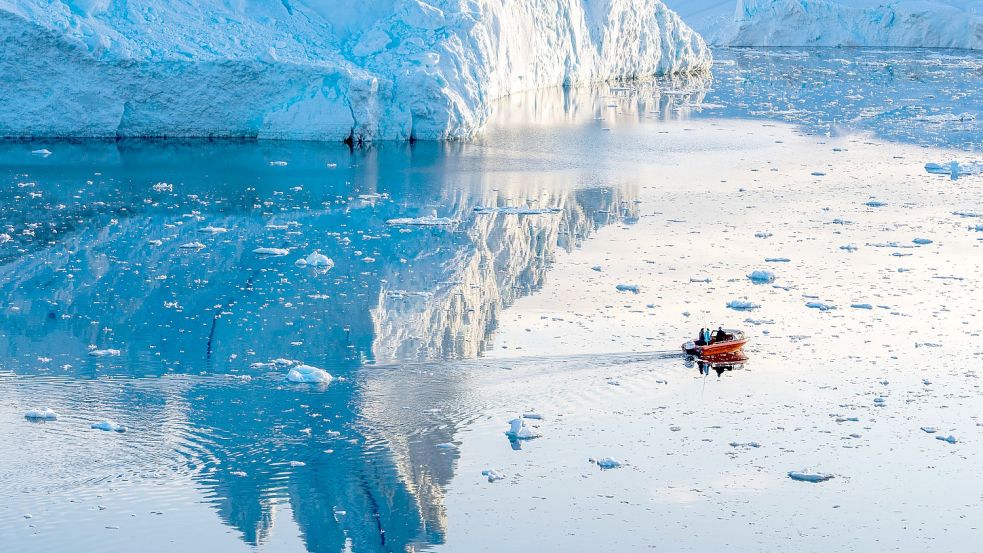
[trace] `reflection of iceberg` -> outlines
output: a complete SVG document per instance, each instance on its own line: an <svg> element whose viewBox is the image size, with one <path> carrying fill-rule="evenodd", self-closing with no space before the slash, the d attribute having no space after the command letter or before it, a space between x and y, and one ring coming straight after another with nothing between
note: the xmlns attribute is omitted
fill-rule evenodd
<svg viewBox="0 0 983 553"><path fill-rule="evenodd" d="M377 305L373 311L374 337L372 357L381 362L411 358L473 357L483 350L491 332L495 329L500 312L520 297L530 294L542 286L548 267L557 249L568 248L594 231L599 225L621 219L631 220L637 208L633 197L623 198L620 191L605 189L590 189L581 191L557 191L552 195L538 198L545 205L562 207L558 217L515 217L507 213L473 214L461 230L473 247L461 248L444 258L435 259L435 253L429 249L420 250L424 257L388 267ZM422 273L417 265L421 260L432 268Z"/></svg>
<svg viewBox="0 0 983 553"><path fill-rule="evenodd" d="M168 413L169 424L140 429L143 435L161 434L151 454L132 457L155 470L190 473L223 522L238 530L246 543L259 545L271 537L278 505L287 504L309 551L396 551L444 540L444 489L452 477L458 452L437 446L452 441L457 427L470 421L454 403L467 395L467 382L427 380L406 371L379 370L369 378L353 370L373 359L476 355L484 346L504 307L541 287L556 251L573 248L602 225L638 218L633 193L607 188L570 189L560 180L528 186L521 175L498 176L495 188L483 180L482 160L455 155L469 149L463 144L378 147L352 153L304 144L122 144L58 145L58 154L69 166L18 165L42 195L25 195L15 182L0 183L0 212L10 239L0 246L0 354L16 374L46 372L30 361L44 355L71 377L163 375L159 378L126 378L142 389L119 400L125 405L99 416L132 412L152 402ZM266 364L279 358L300 360L346 378L326 387L289 385L284 367ZM461 222L453 228L387 226L386 220L426 216L434 212ZM530 216L508 212L475 213L475 208L521 205L561 209L557 213ZM335 262L329 272L296 265L296 257L317 251ZM297 255L270 258L253 252L259 247L288 249ZM90 357L90 345L97 351L120 350L119 356ZM18 155L15 145L0 149L0 161ZM180 246L194 241L206 247L189 250ZM447 186L448 173L465 186ZM288 160L285 166L269 166L270 160ZM80 193L78 183L93 180Z"/></svg>

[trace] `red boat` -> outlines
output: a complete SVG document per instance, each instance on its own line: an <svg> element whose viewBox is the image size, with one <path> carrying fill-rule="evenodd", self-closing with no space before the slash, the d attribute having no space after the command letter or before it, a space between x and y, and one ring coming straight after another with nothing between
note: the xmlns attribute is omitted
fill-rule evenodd
<svg viewBox="0 0 983 553"><path fill-rule="evenodd" d="M748 340L743 331L730 329L723 329L724 336L723 340L715 339L709 344L698 343L691 341L683 344L682 348L685 353L702 358L738 352L743 349Z"/></svg>

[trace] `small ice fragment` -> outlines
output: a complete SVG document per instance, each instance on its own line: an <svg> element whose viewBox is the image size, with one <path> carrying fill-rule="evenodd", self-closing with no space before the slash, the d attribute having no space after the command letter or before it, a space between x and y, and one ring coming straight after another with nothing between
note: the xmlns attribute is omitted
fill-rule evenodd
<svg viewBox="0 0 983 553"><path fill-rule="evenodd" d="M602 271L602 267L600 265L596 265L591 268L591 269L597 272L601 272Z"/></svg>
<svg viewBox="0 0 983 553"><path fill-rule="evenodd" d="M759 305L749 301L743 300L733 300L728 302L726 306L731 309L741 311L747 311L756 309L760 307Z"/></svg>
<svg viewBox="0 0 983 553"><path fill-rule="evenodd" d="M315 251L304 258L297 260L296 264L299 266L305 266L318 268L329 269L334 266L334 261L317 251Z"/></svg>
<svg viewBox="0 0 983 553"><path fill-rule="evenodd" d="M929 426L924 426L919 428L926 433L933 434L937 432L937 428Z"/></svg>
<svg viewBox="0 0 983 553"><path fill-rule="evenodd" d="M773 282L775 280L775 276L772 272L765 270L756 270L746 276L755 284L765 284Z"/></svg>
<svg viewBox="0 0 983 553"><path fill-rule="evenodd" d="M851 304L851 308L859 309L872 310L873 308L874 307L870 304L866 303L854 303L856 304Z"/></svg>
<svg viewBox="0 0 983 553"><path fill-rule="evenodd" d="M847 244L847 245L840 246L840 249L845 251L852 252L857 251L858 247L855 245L851 244Z"/></svg>
<svg viewBox="0 0 983 553"><path fill-rule="evenodd" d="M289 466L294 467L302 467L306 466L306 463L302 461L292 460L290 461L289 462Z"/></svg>
<svg viewBox="0 0 983 553"><path fill-rule="evenodd" d="M59 415L54 411L46 406L44 409L32 409L25 412L24 417L29 420L36 421L50 421L57 420Z"/></svg>
<svg viewBox="0 0 983 553"><path fill-rule="evenodd" d="M542 433L537 429L527 425L523 419L517 417L509 421L510 429L505 433L511 438L521 440L534 439L542 436Z"/></svg>
<svg viewBox="0 0 983 553"><path fill-rule="evenodd" d="M282 248L262 247L258 247L253 250L253 253L260 255L269 256L284 256L289 254L289 249Z"/></svg>
<svg viewBox="0 0 983 553"><path fill-rule="evenodd" d="M173 191L173 186L171 183L163 182L158 182L152 186L152 190L159 192L169 192Z"/></svg>
<svg viewBox="0 0 983 553"><path fill-rule="evenodd" d="M616 289L620 292L629 292L637 294L640 290L639 286L634 284L617 284Z"/></svg>
<svg viewBox="0 0 983 553"><path fill-rule="evenodd" d="M535 412L528 412L522 414L522 418L526 419L537 420L542 420L543 418L544 417L540 414Z"/></svg>
<svg viewBox="0 0 983 553"><path fill-rule="evenodd" d="M385 221L389 225L418 226L449 226L454 225L459 221L446 217L438 217L435 212L430 215L421 217L409 218L395 218Z"/></svg>
<svg viewBox="0 0 983 553"><path fill-rule="evenodd" d="M32 150L31 154L39 156L46 157L52 154L51 150L45 149L39 149L35 150Z"/></svg>
<svg viewBox="0 0 983 553"><path fill-rule="evenodd" d="M112 431L116 432L121 433L125 432L125 427L109 419L94 423L90 424L90 428L105 431Z"/></svg>
<svg viewBox="0 0 983 553"><path fill-rule="evenodd" d="M492 469L486 469L481 472L481 476L486 476L489 482L493 482L507 478L504 473L500 471Z"/></svg>
<svg viewBox="0 0 983 553"><path fill-rule="evenodd" d="M713 280L709 277L690 277L690 282L693 283L711 283L712 281Z"/></svg>
<svg viewBox="0 0 983 553"><path fill-rule="evenodd" d="M614 458L610 457L605 457L594 460L594 463L603 470L618 468L624 465L620 461Z"/></svg>
<svg viewBox="0 0 983 553"><path fill-rule="evenodd" d="M292 382L299 383L307 383L328 384L334 379L332 375L322 369L307 365L301 364L290 369L287 375L287 379Z"/></svg>
<svg viewBox="0 0 983 553"><path fill-rule="evenodd" d="M883 404L886 402L886 398L882 397L876 397L878 398L874 398L873 402L876 404Z"/></svg>
<svg viewBox="0 0 983 553"><path fill-rule="evenodd" d="M326 166L327 168L332 169L337 168L337 164L335 163L327 163Z"/></svg>
<svg viewBox="0 0 983 553"><path fill-rule="evenodd" d="M198 250L202 249L206 247L203 243L196 241L192 242L186 243L179 246L180 249L191 250Z"/></svg>
<svg viewBox="0 0 983 553"><path fill-rule="evenodd" d="M97 349L91 348L88 354L93 357L108 357L119 356L122 352L118 349Z"/></svg>
<svg viewBox="0 0 983 553"><path fill-rule="evenodd" d="M884 202L873 200L867 202L863 205L870 207L876 208L885 206L888 205Z"/></svg>
<svg viewBox="0 0 983 553"><path fill-rule="evenodd" d="M223 227L218 227L209 225L198 230L201 232L209 234L219 234L228 232L228 229Z"/></svg>
<svg viewBox="0 0 983 553"><path fill-rule="evenodd" d="M821 473L814 473L806 471L791 471L787 474L792 480L816 483L823 482L834 478L833 475Z"/></svg>
<svg viewBox="0 0 983 553"><path fill-rule="evenodd" d="M270 167L271 166L286 166L289 164L285 161L281 161L277 160L279 161L273 161L269 162Z"/></svg>
<svg viewBox="0 0 983 553"><path fill-rule="evenodd" d="M763 231L759 231L754 234L754 237L758 238L765 239L772 237L773 235L772 233Z"/></svg>
<svg viewBox="0 0 983 553"><path fill-rule="evenodd" d="M928 386L932 384L932 382L928 379L927 378L923 378L922 381L923 385Z"/></svg>
<svg viewBox="0 0 983 553"><path fill-rule="evenodd" d="M752 448L760 448L761 446L759 443L755 442L737 443L739 442L732 442L728 445L735 448L745 448L743 449Z"/></svg>
<svg viewBox="0 0 983 553"><path fill-rule="evenodd" d="M458 447L454 444L449 442L444 442L446 443L440 443L435 445L436 448L441 449L452 450L450 449L455 449Z"/></svg>
<svg viewBox="0 0 983 553"><path fill-rule="evenodd" d="M824 312L836 309L835 305L830 304L821 302L811 301L804 304L809 308L817 309Z"/></svg>
<svg viewBox="0 0 983 553"><path fill-rule="evenodd" d="M914 240L913 238L913 243L919 245L928 245L933 243L933 240L925 238L915 238Z"/></svg>
<svg viewBox="0 0 983 553"><path fill-rule="evenodd" d="M956 437L952 435L951 435L943 437L944 436L936 436L936 439L943 441L944 441L950 444L954 444L958 441Z"/></svg>
<svg viewBox="0 0 983 553"><path fill-rule="evenodd" d="M791 261L789 258L781 257L777 257L773 258L765 258L765 262L774 263L787 263Z"/></svg>

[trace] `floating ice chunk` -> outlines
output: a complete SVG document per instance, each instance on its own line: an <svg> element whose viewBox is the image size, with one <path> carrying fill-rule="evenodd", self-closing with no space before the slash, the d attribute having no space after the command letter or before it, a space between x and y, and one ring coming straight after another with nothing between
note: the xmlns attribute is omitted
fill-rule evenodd
<svg viewBox="0 0 983 553"><path fill-rule="evenodd" d="M289 254L289 249L283 248L262 247L258 247L253 250L253 253L260 255L276 257L279 256L284 256Z"/></svg>
<svg viewBox="0 0 983 553"><path fill-rule="evenodd" d="M852 244L848 244L846 245L840 246L840 249L846 251L850 252L854 252L858 250L857 246Z"/></svg>
<svg viewBox="0 0 983 553"><path fill-rule="evenodd" d="M448 450L457 449L456 445L450 442L446 442L444 443L440 443L435 445L435 448Z"/></svg>
<svg viewBox="0 0 983 553"><path fill-rule="evenodd" d="M936 436L936 439L939 440L944 441L950 444L954 444L958 442L958 440L955 436L951 435L947 436Z"/></svg>
<svg viewBox="0 0 983 553"><path fill-rule="evenodd" d="M199 232L210 234L219 234L228 232L228 229L223 227L218 227L209 225L200 229L199 228Z"/></svg>
<svg viewBox="0 0 983 553"><path fill-rule="evenodd" d="M886 402L886 398L882 397L876 397L878 398L874 398L873 402L877 405L879 406L883 406Z"/></svg>
<svg viewBox="0 0 983 553"><path fill-rule="evenodd" d="M791 471L787 473L792 480L816 483L823 482L834 478L834 476L830 474L809 472L807 471Z"/></svg>
<svg viewBox="0 0 983 553"><path fill-rule="evenodd" d="M322 369L307 365L301 364L290 369L287 375L287 379L292 382L299 383L307 383L328 384L335 378Z"/></svg>
<svg viewBox="0 0 983 553"><path fill-rule="evenodd" d="M597 459L591 459L597 466L604 470L619 468L623 466L622 462L614 458L610 457L604 457Z"/></svg>
<svg viewBox="0 0 983 553"><path fill-rule="evenodd" d="M596 266L591 267L591 269L597 272L601 272L603 270L601 266L600 265L596 265Z"/></svg>
<svg viewBox="0 0 983 553"><path fill-rule="evenodd" d="M805 304L807 308L817 309L821 311L826 311L835 310L836 306L831 304L815 301L810 301Z"/></svg>
<svg viewBox="0 0 983 553"><path fill-rule="evenodd" d="M756 309L760 307L759 305L749 301L743 300L733 300L728 302L726 306L731 309L741 311L748 311Z"/></svg>
<svg viewBox="0 0 983 553"><path fill-rule="evenodd" d="M925 238L915 238L914 240L913 238L913 243L919 245L928 245L933 243L933 240Z"/></svg>
<svg viewBox="0 0 983 553"><path fill-rule="evenodd" d="M497 470L491 469L486 469L481 472L481 475L487 477L488 482L493 482L505 479L506 475L502 472Z"/></svg>
<svg viewBox="0 0 983 553"><path fill-rule="evenodd" d="M875 200L872 200L862 204L868 207L876 208L883 207L887 205L887 203Z"/></svg>
<svg viewBox="0 0 983 553"><path fill-rule="evenodd" d="M775 324L775 321L771 319L754 319L749 317L744 320L744 322L757 326L764 325L768 325Z"/></svg>
<svg viewBox="0 0 983 553"><path fill-rule="evenodd" d="M621 292L630 292L636 294L640 292L640 287L635 284L618 284L615 289Z"/></svg>
<svg viewBox="0 0 983 553"><path fill-rule="evenodd" d="M334 261L322 254L316 251L304 258L297 260L295 264L299 266L305 266L326 269L331 269L334 265Z"/></svg>
<svg viewBox="0 0 983 553"><path fill-rule="evenodd" d="M739 442L732 442L728 444L734 448L748 449L749 448L760 448L761 446L759 443L755 442L737 443Z"/></svg>
<svg viewBox="0 0 983 553"><path fill-rule="evenodd" d="M690 277L690 282L693 283L711 283L712 281L713 280L709 277Z"/></svg>
<svg viewBox="0 0 983 553"><path fill-rule="evenodd" d="M772 263L787 263L791 261L789 258L781 257L776 257L772 258L765 258L765 262Z"/></svg>
<svg viewBox="0 0 983 553"><path fill-rule="evenodd" d="M385 221L389 225L418 226L450 226L458 223L458 221L447 217L438 217L435 212L430 215L413 218L395 218Z"/></svg>
<svg viewBox="0 0 983 553"><path fill-rule="evenodd" d="M534 439L542 436L542 433L537 429L527 425L525 421L521 418L517 417L509 421L510 429L505 433L511 438L521 440Z"/></svg>
<svg viewBox="0 0 983 553"><path fill-rule="evenodd" d="M46 157L51 155L52 153L50 150L46 149L38 149L36 150L32 150L32 154L37 156Z"/></svg>
<svg viewBox="0 0 983 553"><path fill-rule="evenodd" d="M192 242L186 243L179 246L180 249L191 250L198 250L202 249L206 247L203 243L196 241Z"/></svg>
<svg viewBox="0 0 983 553"><path fill-rule="evenodd" d="M173 186L171 183L163 182L164 181L154 184L152 187L153 190L159 192L169 192L173 191Z"/></svg>
<svg viewBox="0 0 983 553"><path fill-rule="evenodd" d="M96 349L90 346L89 355L93 357L108 357L119 356L122 352L118 349L113 349L109 348L105 349Z"/></svg>
<svg viewBox="0 0 983 553"><path fill-rule="evenodd" d="M951 180L957 180L961 176L965 176L983 173L983 162L974 162L960 163L954 160L947 164L927 163L925 166L925 171L931 174L948 175Z"/></svg>
<svg viewBox="0 0 983 553"><path fill-rule="evenodd" d="M924 432L931 434L933 434L937 432L937 428L929 426L924 426L919 428Z"/></svg>
<svg viewBox="0 0 983 553"><path fill-rule="evenodd" d="M942 347L942 344L929 342L916 342L915 345L916 349L921 347L938 348Z"/></svg>
<svg viewBox="0 0 983 553"><path fill-rule="evenodd" d="M765 284L773 282L775 280L775 276L772 272L765 270L755 270L746 277L756 284Z"/></svg>
<svg viewBox="0 0 983 553"><path fill-rule="evenodd" d="M286 161L278 160L274 161L270 161L269 164L271 166L275 166L279 167L283 166L287 166L288 164Z"/></svg>
<svg viewBox="0 0 983 553"><path fill-rule="evenodd" d="M811 173L811 176L818 176L816 177L826 176L826 173L818 171L815 171Z"/></svg>
<svg viewBox="0 0 983 553"><path fill-rule="evenodd" d="M36 421L50 421L57 420L59 416L57 413L50 408L47 407L43 409L36 409L28 410L24 415L25 419Z"/></svg>
<svg viewBox="0 0 983 553"><path fill-rule="evenodd" d="M544 417L540 414L535 412L527 412L522 414L522 418L526 419L535 420L543 420Z"/></svg>
<svg viewBox="0 0 983 553"><path fill-rule="evenodd" d="M306 466L306 463L302 461L292 460L287 464L292 467L302 467Z"/></svg>
<svg viewBox="0 0 983 553"><path fill-rule="evenodd" d="M5 243L10 242L13 240L11 236L9 234L5 233L0 233L0 244L4 244Z"/></svg>
<svg viewBox="0 0 983 553"><path fill-rule="evenodd" d="M872 310L873 308L874 307L870 304L866 303L855 303L850 305L851 308L859 309Z"/></svg>
<svg viewBox="0 0 983 553"><path fill-rule="evenodd" d="M111 420L109 419L98 422L90 424L90 428L105 431L111 431L115 432L122 433L126 431L125 427Z"/></svg>
<svg viewBox="0 0 983 553"><path fill-rule="evenodd" d="M927 378L923 378L922 381L923 385L928 386L932 384L932 382L928 379Z"/></svg>
<svg viewBox="0 0 983 553"><path fill-rule="evenodd" d="M764 231L759 231L754 234L754 237L762 239L766 239L772 237L773 235L772 233Z"/></svg>
<svg viewBox="0 0 983 553"><path fill-rule="evenodd" d="M483 207L479 206L474 208L474 212L478 214L493 214L497 213L502 214L529 215L551 214L560 213L562 209L553 207L545 208L517 207Z"/></svg>

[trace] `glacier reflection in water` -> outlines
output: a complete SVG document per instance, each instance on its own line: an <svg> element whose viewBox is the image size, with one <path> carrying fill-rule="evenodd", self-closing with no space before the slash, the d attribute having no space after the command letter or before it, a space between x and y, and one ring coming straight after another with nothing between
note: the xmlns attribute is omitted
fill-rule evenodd
<svg viewBox="0 0 983 553"><path fill-rule="evenodd" d="M19 549L65 550L68 546L122 550L151 535L159 548L175 547L179 524L193 525L196 546L230 547L217 527L194 517L193 504L207 505L247 545L276 543L275 525L289 525L308 551L393 551L444 541L442 490L453 474L455 451L434 446L452 440L456 427L469 421L467 412L439 413L430 410L468 392L452 373L437 383L423 378L419 387L387 387L385 378L362 379L356 370L366 364L478 356L487 345L502 308L542 287L552 258L558 251L573 248L603 225L637 219L633 186L571 185L569 173L490 170L483 150L466 144L387 145L353 151L323 144L126 143L58 144L52 157L31 155L26 144L2 144L0 198L4 238L0 248L0 434L19 451L0 454L0 540ZM326 369L341 379L326 387L289 384L283 360L297 360ZM24 410L46 404L63 414L57 424L27 425ZM441 227L386 224L389 219L435 216L455 221ZM109 417L127 427L125 435L96 433L87 425ZM334 260L330 269L295 264L315 251ZM286 255L262 255L256 248L287 250ZM107 535L87 527L119 530Z"/></svg>

